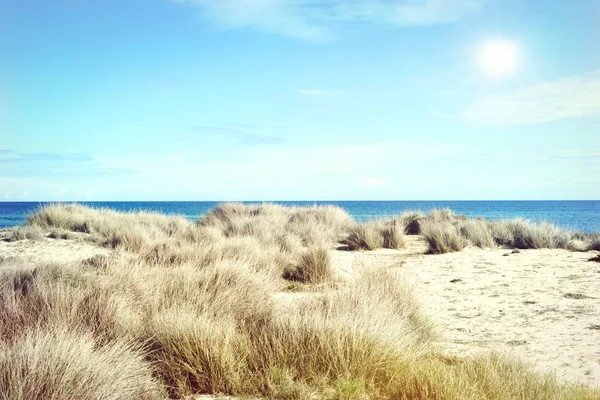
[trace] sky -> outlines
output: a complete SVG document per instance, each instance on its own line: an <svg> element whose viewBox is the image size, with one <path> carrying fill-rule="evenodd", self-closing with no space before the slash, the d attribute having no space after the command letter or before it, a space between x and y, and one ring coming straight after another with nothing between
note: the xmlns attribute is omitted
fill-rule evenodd
<svg viewBox="0 0 600 400"><path fill-rule="evenodd" d="M183 0L0 0L0 201L38 201L369 200L541 200L600 199L600 0ZM509 53L497 49L497 43L505 43Z"/></svg>

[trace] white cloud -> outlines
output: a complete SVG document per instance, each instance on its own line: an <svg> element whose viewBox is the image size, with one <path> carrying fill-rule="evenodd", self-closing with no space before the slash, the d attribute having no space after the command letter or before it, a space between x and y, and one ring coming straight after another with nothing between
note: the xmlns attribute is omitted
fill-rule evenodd
<svg viewBox="0 0 600 400"><path fill-rule="evenodd" d="M386 185L390 183L391 182L389 179L373 177L365 177L360 180L360 181L362 185L369 187L377 187Z"/></svg>
<svg viewBox="0 0 600 400"><path fill-rule="evenodd" d="M452 22L480 8L485 0L369 0L245 0L172 0L176 2L190 4L198 7L206 17L221 26L228 28L249 27L296 38L315 41L329 40L336 30L349 23L368 23L376 25L399 26L411 26L428 25Z"/></svg>
<svg viewBox="0 0 600 400"><path fill-rule="evenodd" d="M510 94L486 96L463 111L462 118L471 123L485 125L523 125L549 122L564 118L570 118L600 116L600 69L584 74L570 77L555 81L538 84L522 89Z"/></svg>

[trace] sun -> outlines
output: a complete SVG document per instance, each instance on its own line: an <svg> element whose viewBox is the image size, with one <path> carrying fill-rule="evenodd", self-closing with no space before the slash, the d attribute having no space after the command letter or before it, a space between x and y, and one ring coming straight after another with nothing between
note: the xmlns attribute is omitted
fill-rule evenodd
<svg viewBox="0 0 600 400"><path fill-rule="evenodd" d="M500 78L509 75L513 75L518 63L518 47L514 42L506 40L492 40L484 43L479 50L479 63L485 74L493 78Z"/></svg>

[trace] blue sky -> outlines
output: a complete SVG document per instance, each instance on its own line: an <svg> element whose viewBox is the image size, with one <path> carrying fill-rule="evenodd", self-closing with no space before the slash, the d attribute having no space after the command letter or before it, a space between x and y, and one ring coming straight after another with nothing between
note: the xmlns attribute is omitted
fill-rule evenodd
<svg viewBox="0 0 600 400"><path fill-rule="evenodd" d="M75 200L307 200L600 199L600 40L600 1L470 0L21 0L0 0L0 201ZM480 65L482 47L499 39L512 44L517 53L515 66L503 76L492 76Z"/></svg>

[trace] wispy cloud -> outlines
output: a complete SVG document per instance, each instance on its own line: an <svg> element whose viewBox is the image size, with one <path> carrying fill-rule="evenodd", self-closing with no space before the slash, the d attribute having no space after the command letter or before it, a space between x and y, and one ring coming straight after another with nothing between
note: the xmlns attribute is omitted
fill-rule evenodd
<svg viewBox="0 0 600 400"><path fill-rule="evenodd" d="M313 41L322 41L331 39L339 29L346 27L350 24L370 24L378 26L413 26L428 25L452 22L479 9L485 0L369 0L249 0L171 0L180 3L185 3L198 7L204 17L225 28L248 27L296 38Z"/></svg>
<svg viewBox="0 0 600 400"><path fill-rule="evenodd" d="M600 149L577 150L571 149L556 150L539 148L535 151L520 153L516 153L512 151L502 154L494 156L485 156L489 159L494 158L498 160L533 160L537 162L544 161L555 163L564 160L569 161L576 160L600 165Z"/></svg>
<svg viewBox="0 0 600 400"><path fill-rule="evenodd" d="M26 153L20 154L13 151L9 151L3 154L8 154L8 156L0 156L0 164L33 163L62 163L93 162L94 158L88 155L78 154L69 154L47 153Z"/></svg>
<svg viewBox="0 0 600 400"><path fill-rule="evenodd" d="M19 153L10 149L0 150L0 177L5 178L51 178L82 177L91 178L98 177L121 176L135 173L136 171L130 169L114 168L108 167L99 162L96 158L86 154L33 153Z"/></svg>
<svg viewBox="0 0 600 400"><path fill-rule="evenodd" d="M210 126L200 126L192 128L191 132L195 134L207 135L222 136L235 140L238 144L251 146L256 145L272 145L285 143L286 139L280 137L264 136L251 133L238 129L226 127Z"/></svg>
<svg viewBox="0 0 600 400"><path fill-rule="evenodd" d="M297 91L297 92L302 95L311 96L330 96L341 95L346 93L346 91L342 90L331 90L309 89L301 89Z"/></svg>
<svg viewBox="0 0 600 400"><path fill-rule="evenodd" d="M523 125L549 122L564 118L570 118L600 116L600 69L592 72L555 81L538 84L522 89L510 94L486 96L463 111L462 118L471 123L485 125Z"/></svg>

